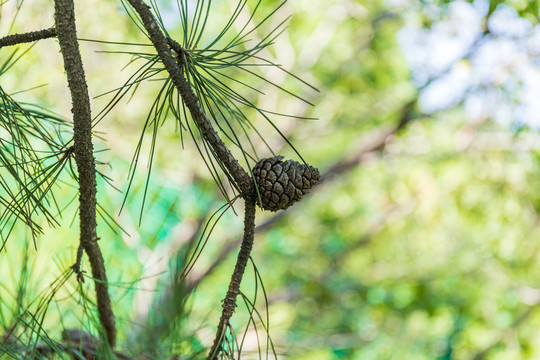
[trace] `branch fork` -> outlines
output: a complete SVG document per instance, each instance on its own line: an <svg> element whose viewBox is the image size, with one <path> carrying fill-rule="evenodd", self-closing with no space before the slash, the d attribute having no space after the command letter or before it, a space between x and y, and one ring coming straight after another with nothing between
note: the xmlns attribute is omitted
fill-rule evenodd
<svg viewBox="0 0 540 360"><path fill-rule="evenodd" d="M177 42L170 38L166 38L160 29L150 7L141 0L128 0L141 19L149 37L157 52L160 59L168 72L173 83L178 90L196 125L219 158L231 176L245 201L244 226L244 233L242 242L235 267L223 305L222 313L214 342L210 350L207 360L216 360L222 351L222 345L226 337L226 330L230 326L229 322L235 310L237 297L240 292L240 285L253 246L255 223L256 201L261 198L258 189L261 184L256 185L255 180L242 167L218 135L200 105L199 100L184 76L182 69L187 53ZM296 170L287 174L292 177L291 182L303 180L304 170L298 173L300 178L296 177ZM306 167L311 177L315 173L315 169L311 167ZM287 167L292 163L294 168L297 163L284 162ZM177 60L172 56L171 48L177 55ZM297 201L302 197L296 194ZM318 180L318 171L316 171L317 176L315 184ZM293 204L287 202L288 207Z"/></svg>

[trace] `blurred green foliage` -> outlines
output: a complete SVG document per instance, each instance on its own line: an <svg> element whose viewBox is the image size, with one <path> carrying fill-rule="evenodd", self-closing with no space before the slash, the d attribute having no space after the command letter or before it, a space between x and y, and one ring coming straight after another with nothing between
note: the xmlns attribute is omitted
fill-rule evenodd
<svg viewBox="0 0 540 360"><path fill-rule="evenodd" d="M429 83L419 84L411 79L423 70L410 65L398 35L406 25L431 32L452 16L452 7L459 3L486 9L485 20L501 9L512 9L538 32L538 1L324 1L300 0L287 2L271 21L276 25L290 15L289 25L266 56L317 87L319 93L298 85L279 71L260 69L263 75L301 94L317 106L311 107L264 84L256 84L265 95L249 94L265 109L318 119L273 118L307 161L319 167L328 179L267 229L257 232L253 261L262 276L267 302L252 268L241 285L246 298L257 298L256 306L264 320L268 311L270 335L280 359L540 359L540 219L540 137L533 125L495 122L495 115L472 116L466 105L468 96L495 88L507 94L500 101L513 106L521 101L495 83L467 89L454 104L429 113L417 101ZM144 166L140 166L124 210L118 215L124 196L102 181L98 191L100 206L114 216L127 234L101 219L98 230L106 259L119 326L120 344L128 352L204 358L204 347L210 345L235 259L235 247L205 276L185 303L166 301L175 277L206 221L224 202L191 143L181 144L173 125L165 124L155 152L156 158L140 226L139 218L146 177ZM27 305L32 310L32 300L74 262L77 244L75 202L64 210L60 228L47 229L34 250L22 226L0 256L0 333L5 333ZM116 187L125 190L130 161L155 89L147 83L129 103L121 103L96 129L102 138L97 147L110 149L98 154L102 172L113 179ZM16 99L47 104L60 113L70 114L55 40L43 40L2 77L2 88L11 93L44 83L48 86L15 95ZM77 3L79 38L113 41L146 41L117 3L101 1L90 7ZM131 57L110 52L116 45L81 42L91 95L96 96L122 85L131 69L120 71ZM75 278L71 278L54 299L42 326L53 339L64 329L81 327L93 331L93 312L82 311ZM203 273L241 233L242 218L230 210L218 221L192 271L193 279ZM35 5L24 2L14 27L15 33L50 26L51 19L34 9L50 5L38 0ZM293 158L295 152L255 113L252 120L276 152ZM248 329L242 358L259 358L258 347L267 344L263 329L258 322L258 341L252 324ZM247 307L239 306L232 321L240 339L248 320ZM165 19L173 34L182 33L175 25L175 7L164 3ZM483 67L466 54L449 67ZM232 11L228 1L214 1L214 16ZM168 321L177 327L173 337L154 330ZM395 135L385 136L385 132L396 127L406 114L408 121ZM94 114L107 104L106 96L94 99ZM533 53L520 61L535 68L539 58ZM64 205L72 199L74 190L66 186ZM260 157L269 156L262 144L254 144ZM259 225L275 216L258 212ZM23 302L16 299L22 283L26 284ZM521 69L517 66L505 70L509 76ZM380 140L380 144L367 152L365 148ZM262 29L252 35L255 40L264 34ZM351 160L348 167L333 167ZM91 298L89 280L84 287ZM269 0L262 7L275 5Z"/></svg>

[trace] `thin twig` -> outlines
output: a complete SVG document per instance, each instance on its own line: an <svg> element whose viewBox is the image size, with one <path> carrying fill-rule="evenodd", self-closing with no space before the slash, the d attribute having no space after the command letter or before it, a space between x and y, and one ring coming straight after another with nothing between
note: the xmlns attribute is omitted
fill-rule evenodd
<svg viewBox="0 0 540 360"><path fill-rule="evenodd" d="M60 46L72 100L72 108L74 128L74 151L78 171L79 191L80 243L89 257L96 293L99 318L111 347L114 347L116 336L115 320L108 291L107 280L103 257L98 242L96 227L96 172L95 161L93 153L91 111L88 90L77 38L73 0L55 0L55 22Z"/></svg>
<svg viewBox="0 0 540 360"><path fill-rule="evenodd" d="M189 84L185 78L180 67L172 54L166 38L160 29L149 7L141 0L127 0L138 14L141 19L150 39L156 50L160 59L168 72L172 81L178 90L181 96L198 128L210 145L235 181L241 192L244 198L249 198L254 191L254 185L251 178L242 167L218 135L202 108L197 97Z"/></svg>
<svg viewBox="0 0 540 360"><path fill-rule="evenodd" d="M27 43L32 42L39 40L58 36L57 35L56 28L47 28L49 29L44 29L36 31L20 34L14 34L6 36L0 39L0 48L7 46L11 46L23 43Z"/></svg>
<svg viewBox="0 0 540 360"><path fill-rule="evenodd" d="M77 255L75 264L71 267L76 275L78 281L84 283L84 277L82 269L81 271L81 266L84 248L83 247L80 243L77 251Z"/></svg>
<svg viewBox="0 0 540 360"><path fill-rule="evenodd" d="M234 312L236 305L236 298L240 291L240 285L253 245L255 225L255 216L256 206L255 197L245 199L244 232L242 243L233 274L230 281L228 291L222 305L223 308L221 317L218 326L215 339L208 356L206 360L216 360L222 349L222 344L226 337L226 330L228 327L230 319Z"/></svg>

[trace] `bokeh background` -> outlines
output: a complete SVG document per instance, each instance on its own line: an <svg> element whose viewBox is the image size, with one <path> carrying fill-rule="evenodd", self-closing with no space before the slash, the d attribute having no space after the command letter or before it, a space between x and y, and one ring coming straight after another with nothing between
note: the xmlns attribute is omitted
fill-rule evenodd
<svg viewBox="0 0 540 360"><path fill-rule="evenodd" d="M290 0L269 21L270 27L287 20L287 27L264 56L318 88L317 92L272 67L258 69L262 76L302 96L316 106L311 106L261 81L252 85L265 94L250 94L261 108L317 120L277 116L272 119L306 160L320 169L324 180L301 202L281 214L258 213L255 249L241 289L261 315L247 329L249 312L242 300L232 321L240 340L246 334L242 358L266 358L267 327L278 359L540 359L540 222L540 133L540 35L538 1ZM147 164L151 132L147 132L131 189L120 213L129 181L128 172L149 109L159 88L159 81L143 83L131 99L124 98L96 127L99 170L110 178L119 192L102 180L98 185L98 203L124 230L102 217L98 228L118 319L120 347L130 354L160 352L202 359L201 351L211 344L241 237L243 207L239 201L214 226L205 247L184 284L192 291L179 314L162 304L177 283L170 278L185 264L186 249L200 234L211 215L225 203L190 138L181 140L173 121L165 122L160 130L150 178ZM74 262L77 248L76 189L67 177L55 190L64 208L59 227L47 229L34 246L23 226L16 227L0 257L0 330L5 333L14 319L13 305L22 301L31 309L59 275ZM56 39L37 42L1 79L0 85L17 100L40 104L68 118L71 107ZM147 47L82 40L81 48L95 115L106 106L113 95L106 93L123 85L136 68L129 52ZM149 43L117 1L76 2L80 39L130 43ZM42 323L50 338L58 337L63 329L80 328L93 332L92 306L83 307L74 277L55 296ZM39 29L53 25L53 10L49 0L4 1L0 21L1 35ZM265 121L254 114L253 123L276 153L298 160L298 156ZM231 14L237 2L213 1L207 32L209 37L223 25L223 14ZM175 1L157 1L172 36L182 34ZM271 0L261 2L261 17L280 3ZM163 335L159 327L177 323L175 337ZM262 143L253 143L260 157L272 156ZM252 33L253 39L264 37L264 27ZM261 21L244 12L242 21ZM92 298L91 280L84 287ZM0 50L5 57L12 49Z"/></svg>

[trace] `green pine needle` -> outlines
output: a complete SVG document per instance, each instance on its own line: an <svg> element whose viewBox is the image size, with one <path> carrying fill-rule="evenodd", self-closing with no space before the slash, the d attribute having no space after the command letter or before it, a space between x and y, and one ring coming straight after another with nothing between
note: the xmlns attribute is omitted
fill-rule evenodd
<svg viewBox="0 0 540 360"><path fill-rule="evenodd" d="M62 118L35 105L17 102L0 87L0 132L2 136L0 140L0 187L2 191L0 197L0 251L4 248L7 240L16 222L20 221L28 226L34 238L43 230L34 219L37 215L43 215L47 222L52 225L56 224L55 218L50 211L51 205L60 211L53 192L53 186L62 173L72 154L72 148L67 146L64 140L65 135L71 137L71 126Z"/></svg>

